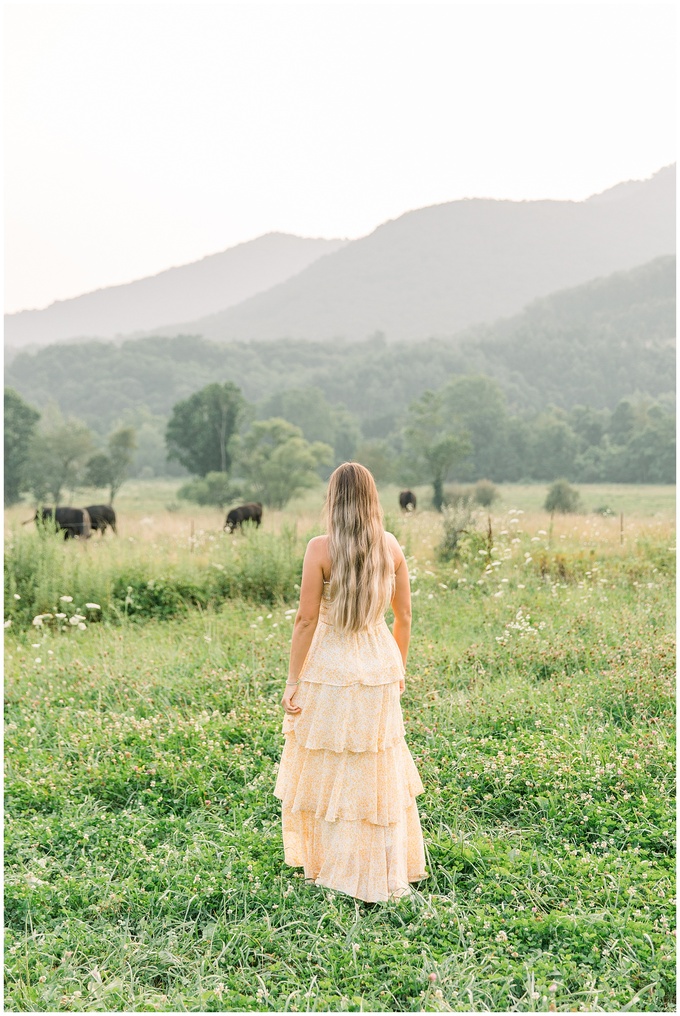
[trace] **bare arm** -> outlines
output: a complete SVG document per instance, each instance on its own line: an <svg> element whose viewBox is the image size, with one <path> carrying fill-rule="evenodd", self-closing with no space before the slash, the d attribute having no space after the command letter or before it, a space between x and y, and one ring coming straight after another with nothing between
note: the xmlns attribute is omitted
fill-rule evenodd
<svg viewBox="0 0 680 1016"><path fill-rule="evenodd" d="M320 603L323 591L323 550L320 538L314 538L308 544L304 560L300 596L300 602L294 625L291 646L288 678L281 704L287 714L296 715L301 711L299 706L293 704L293 698L296 691L298 678L311 644L318 620Z"/></svg>
<svg viewBox="0 0 680 1016"><path fill-rule="evenodd" d="M400 651L405 668L407 657L410 640L411 624L411 603L410 584L407 564L402 550L395 537L391 535L390 545L395 559L395 586L391 604L394 615L393 635ZM401 691L405 690L401 686Z"/></svg>

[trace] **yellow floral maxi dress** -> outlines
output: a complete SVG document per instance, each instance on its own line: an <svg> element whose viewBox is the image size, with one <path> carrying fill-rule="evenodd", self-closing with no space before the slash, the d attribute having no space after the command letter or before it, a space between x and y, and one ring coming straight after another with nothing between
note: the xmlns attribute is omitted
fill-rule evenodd
<svg viewBox="0 0 680 1016"><path fill-rule="evenodd" d="M302 708L296 716L285 715L283 726L285 742L274 793L281 800L285 862L292 866L303 866L306 879L368 902L382 901L409 892L409 883L426 877L423 839L415 797L424 790L405 740L398 684L404 672L400 652L385 621L355 633L343 633L331 624L328 614L329 584L325 583L318 624L299 677L299 685L294 702Z"/></svg>

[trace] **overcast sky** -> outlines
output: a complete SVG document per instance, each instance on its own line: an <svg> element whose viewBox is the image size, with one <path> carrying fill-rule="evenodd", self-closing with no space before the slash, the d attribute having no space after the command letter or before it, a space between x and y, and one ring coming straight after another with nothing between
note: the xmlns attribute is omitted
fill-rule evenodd
<svg viewBox="0 0 680 1016"><path fill-rule="evenodd" d="M154 3L4 4L6 311L31 308L183 264L274 230L309 236L361 236L410 209L466 197L580 199L627 179L642 179L675 160L675 6L670 4L425 4L361 3L267 4L250 1L246 4Z"/></svg>

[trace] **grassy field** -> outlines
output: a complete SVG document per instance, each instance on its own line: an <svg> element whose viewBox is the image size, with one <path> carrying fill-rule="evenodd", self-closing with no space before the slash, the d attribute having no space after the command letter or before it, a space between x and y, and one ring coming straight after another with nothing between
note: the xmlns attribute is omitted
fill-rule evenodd
<svg viewBox="0 0 680 1016"><path fill-rule="evenodd" d="M263 531L229 537L220 533L221 513L174 507L176 486L159 483L124 486L120 496L121 536L81 544L39 539L21 508L6 513L6 826L6 1008L13 1011L506 1011L674 1011L674 488L581 488L585 507L610 506L618 515L549 517L540 510L545 488L505 486L489 520L485 513L454 562L437 560L442 518L425 510L406 518L393 511L396 489L382 491L390 523L407 551L413 581L414 633L403 702L408 741L427 790L419 800L430 873L410 899L372 907L312 886L283 864L278 801L271 795L282 744L280 699L305 538L319 529L320 492L312 492L282 513L267 513Z"/></svg>

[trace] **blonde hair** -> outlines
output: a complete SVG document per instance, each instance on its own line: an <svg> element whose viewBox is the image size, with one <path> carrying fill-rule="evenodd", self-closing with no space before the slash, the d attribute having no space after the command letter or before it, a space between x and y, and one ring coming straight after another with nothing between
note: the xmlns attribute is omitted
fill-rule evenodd
<svg viewBox="0 0 680 1016"><path fill-rule="evenodd" d="M331 560L330 619L335 626L345 631L357 631L380 621L392 594L394 578L394 566L383 525L383 514L373 476L365 467L357 463L347 462L338 467L330 477L325 506L326 523L329 540L329 555Z"/></svg>

